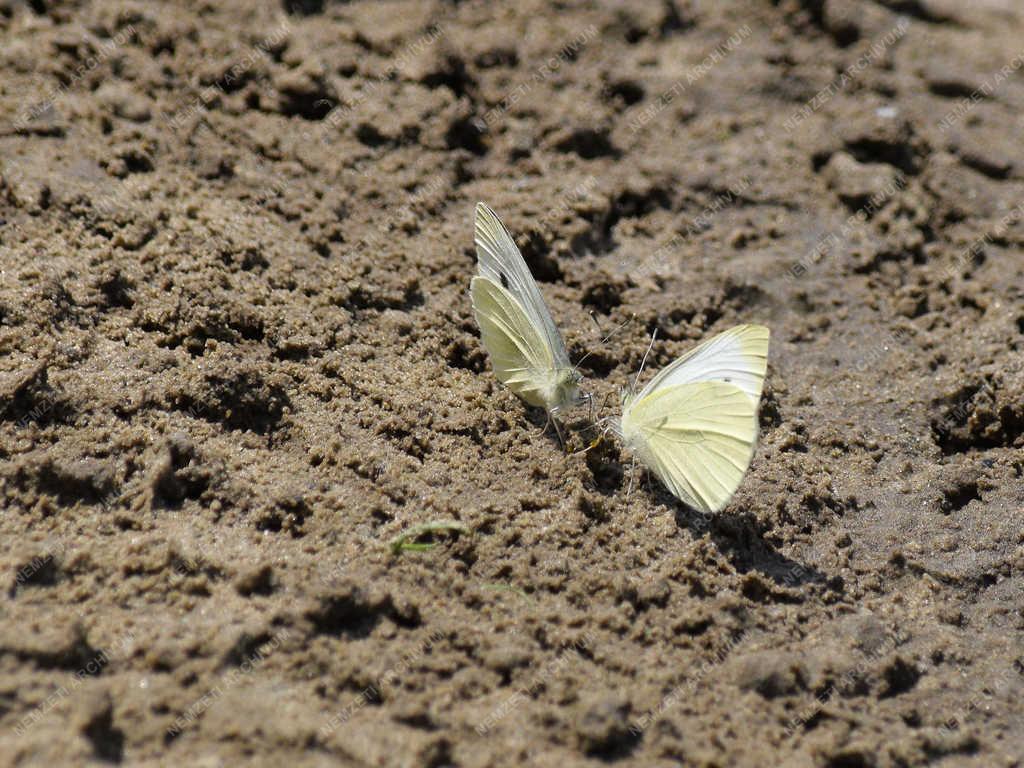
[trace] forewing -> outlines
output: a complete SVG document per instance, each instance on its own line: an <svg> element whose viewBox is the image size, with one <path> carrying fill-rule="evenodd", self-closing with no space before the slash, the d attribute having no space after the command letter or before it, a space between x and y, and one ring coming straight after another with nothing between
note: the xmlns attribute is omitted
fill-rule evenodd
<svg viewBox="0 0 1024 768"><path fill-rule="evenodd" d="M740 484L751 462L757 435L757 404L745 391L734 385L720 382L699 382L683 385L662 387L652 394L641 397L627 406L624 422L629 424L629 434L624 434L626 440L675 495L686 503L703 512L716 512L723 508Z"/></svg>
<svg viewBox="0 0 1024 768"><path fill-rule="evenodd" d="M474 313L481 332L481 340L489 354L496 377L529 404L547 408L551 405L545 401L544 392L554 373L554 362L549 347L537 328L512 294L488 278L477 276L471 280L471 296Z"/></svg>
<svg viewBox="0 0 1024 768"><path fill-rule="evenodd" d="M513 239L495 213L485 203L477 203L475 223L475 237L479 275L506 289L518 302L550 349L557 368L566 368L570 366L564 342L541 295L536 283Z"/></svg>
<svg viewBox="0 0 1024 768"><path fill-rule="evenodd" d="M742 389L756 404L760 399L766 371L770 332L767 327L759 325L740 325L718 334L682 356L660 372L643 389L641 397L652 394L660 388L704 381L718 381L734 385Z"/></svg>

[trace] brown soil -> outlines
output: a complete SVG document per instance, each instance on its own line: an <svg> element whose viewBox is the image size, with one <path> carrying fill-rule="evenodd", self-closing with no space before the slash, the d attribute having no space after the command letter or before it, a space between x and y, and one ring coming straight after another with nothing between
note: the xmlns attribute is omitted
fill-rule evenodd
<svg viewBox="0 0 1024 768"><path fill-rule="evenodd" d="M0 761L23 766L76 764L482 766L1016 766L1024 754L1024 168L1023 12L1012 0L780 0L773 2L335 2L328 0L157 3L0 1L0 468L3 604L0 620ZM571 456L490 373L469 308L474 202L489 202L515 234L568 341L598 399L615 402L658 328L651 364L659 368L709 334L742 322L765 322L773 336L759 447L749 475L725 512L704 520L644 477L627 497L628 458L612 443ZM469 532L435 533L433 549L392 554L386 542L411 526L453 518ZM638 320L602 346L591 313L605 330L635 314ZM581 409L572 447L590 441Z"/></svg>

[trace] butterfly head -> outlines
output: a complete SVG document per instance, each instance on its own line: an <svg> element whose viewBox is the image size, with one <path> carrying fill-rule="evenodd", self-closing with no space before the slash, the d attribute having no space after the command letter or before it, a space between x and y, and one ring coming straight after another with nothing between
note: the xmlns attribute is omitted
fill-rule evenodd
<svg viewBox="0 0 1024 768"><path fill-rule="evenodd" d="M559 410L580 405L589 400L590 395L580 391L579 385L583 376L574 368L563 368L558 371L555 378L551 400Z"/></svg>

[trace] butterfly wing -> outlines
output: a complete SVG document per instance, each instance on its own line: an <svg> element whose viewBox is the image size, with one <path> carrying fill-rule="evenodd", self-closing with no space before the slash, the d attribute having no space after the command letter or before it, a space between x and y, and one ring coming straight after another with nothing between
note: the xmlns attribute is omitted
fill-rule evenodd
<svg viewBox="0 0 1024 768"><path fill-rule="evenodd" d="M732 384L743 390L757 403L760 399L766 372L770 332L767 327L759 325L740 325L723 332L704 342L675 361L656 375L644 388L641 397L652 393L659 388L702 381L719 381Z"/></svg>
<svg viewBox="0 0 1024 768"><path fill-rule="evenodd" d="M481 340L489 354L496 377L530 405L550 408L551 383L556 374L552 350L536 325L511 293L487 277L476 276L471 280L471 296L474 313L481 332Z"/></svg>
<svg viewBox="0 0 1024 768"><path fill-rule="evenodd" d="M717 381L704 381L677 385L664 385L627 403L622 416L621 429L624 443L683 502L705 513L716 512L723 508L740 484L751 462L757 435L757 401L751 399L748 392L736 385Z"/></svg>
<svg viewBox="0 0 1024 768"><path fill-rule="evenodd" d="M564 342L541 295L536 283L512 237L492 209L482 202L476 205L475 236L479 275L505 289L519 304L550 351L552 367L558 369L571 367Z"/></svg>

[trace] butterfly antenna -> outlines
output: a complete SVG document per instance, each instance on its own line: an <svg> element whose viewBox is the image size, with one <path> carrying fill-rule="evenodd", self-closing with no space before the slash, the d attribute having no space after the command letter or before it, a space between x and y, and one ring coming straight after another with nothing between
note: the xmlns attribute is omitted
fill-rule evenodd
<svg viewBox="0 0 1024 768"><path fill-rule="evenodd" d="M599 341L599 346L603 345L608 342L611 338L623 329L636 318L635 313L617 326ZM573 366L575 370L590 356L595 352L591 351L584 354L577 363ZM592 310L590 314L598 328L599 334L602 330L600 324Z"/></svg>
<svg viewBox="0 0 1024 768"><path fill-rule="evenodd" d="M640 368L634 381L633 387L631 391L635 391L638 385L639 380L649 355L654 345L657 331L657 327L652 333L651 341L643 357Z"/></svg>
<svg viewBox="0 0 1024 768"><path fill-rule="evenodd" d="M615 335L625 328L631 322L636 319L636 314L632 313L627 319L617 326L608 334L602 339L601 343L603 344L610 340Z"/></svg>

